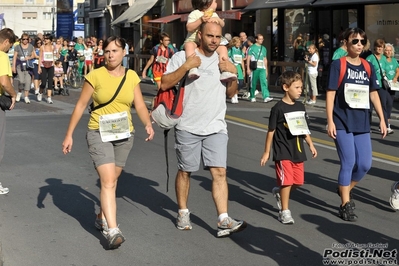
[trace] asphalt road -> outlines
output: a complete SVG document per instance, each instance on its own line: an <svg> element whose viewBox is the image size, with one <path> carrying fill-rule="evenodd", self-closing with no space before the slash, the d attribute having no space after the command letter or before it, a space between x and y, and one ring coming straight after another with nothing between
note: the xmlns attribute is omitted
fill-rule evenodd
<svg viewBox="0 0 399 266"><path fill-rule="evenodd" d="M74 135L74 147L72 153L66 156L61 153L61 145L73 106L80 92L71 90L71 96L55 96L53 106L44 102L18 103L16 109L7 113L6 153L1 165L0 182L11 189L9 194L0 196L0 235L5 266L68 265L82 266L133 265L325 265L334 265L331 260L323 261L323 253L328 252L348 252L349 248L340 246L349 243L359 248L363 245L383 243L381 250L390 251L399 247L399 235L397 231L398 213L391 210L388 201L391 183L398 179L399 159L397 151L399 140L399 121L393 119L392 123L395 133L382 140L376 131L376 120L374 121L372 138L374 153L373 167L354 191L358 221L353 223L343 221L337 217L339 199L335 191L339 162L333 143L324 133L325 119L321 96L318 106L307 107L311 120L312 136L319 154L317 158L311 159L309 153L305 168L305 185L292 194L290 205L295 224L288 226L277 222L277 209L271 190L275 186L274 167L271 161L264 167L260 167L259 162L263 150L269 110L274 103L252 103L242 100L236 105L228 104L227 116L229 132L228 167L229 189L229 216L248 221L248 228L244 231L222 239L216 238L216 213L211 196L210 172L201 170L193 174L189 201L193 230L182 232L173 227L177 209L173 185L176 161L173 149L173 133L168 140L172 179L167 193L162 131L156 127L156 138L151 142L145 142L144 129L134 114L136 128L135 143L124 171L119 180L117 189L118 223L127 240L118 250L106 250L106 241L94 226L95 213L98 209L99 193L97 176L89 157L85 141L85 130L89 115L84 115ZM153 85L143 84L142 89L148 103L156 92ZM272 92L272 96L277 99L282 95L278 92ZM354 259L353 253L348 259Z"/></svg>

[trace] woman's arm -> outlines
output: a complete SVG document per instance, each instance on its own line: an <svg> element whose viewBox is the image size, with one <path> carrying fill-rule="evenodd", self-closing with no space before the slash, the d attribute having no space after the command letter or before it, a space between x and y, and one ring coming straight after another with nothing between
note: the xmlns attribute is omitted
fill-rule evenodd
<svg viewBox="0 0 399 266"><path fill-rule="evenodd" d="M64 154L71 152L73 144L73 133L84 112L86 109L89 101L94 91L94 89L89 82L85 82L84 83L80 96L78 100L71 116L67 131L64 140L62 144L62 150Z"/></svg>

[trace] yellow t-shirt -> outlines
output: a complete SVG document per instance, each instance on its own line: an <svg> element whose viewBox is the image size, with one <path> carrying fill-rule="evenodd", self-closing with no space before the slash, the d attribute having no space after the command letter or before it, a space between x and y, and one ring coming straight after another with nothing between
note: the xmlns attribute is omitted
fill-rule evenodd
<svg viewBox="0 0 399 266"><path fill-rule="evenodd" d="M7 76L12 77L12 72L10 62L8 55L8 54L4 53L6 52L0 51L0 76ZM0 95L3 94L3 88L0 83Z"/></svg>
<svg viewBox="0 0 399 266"><path fill-rule="evenodd" d="M109 104L92 112L88 125L88 128L92 130L99 130L99 116L101 115L117 113L125 111L128 113L130 129L132 132L134 129L130 110L134 97L134 88L140 83L140 79L135 71L129 70L126 75L126 79L116 98ZM101 67L92 71L87 75L85 77L86 81L90 83L94 89L92 97L95 106L99 105L99 104L108 102L114 95L119 85L123 78L123 76L119 77L114 77L110 75L105 67Z"/></svg>

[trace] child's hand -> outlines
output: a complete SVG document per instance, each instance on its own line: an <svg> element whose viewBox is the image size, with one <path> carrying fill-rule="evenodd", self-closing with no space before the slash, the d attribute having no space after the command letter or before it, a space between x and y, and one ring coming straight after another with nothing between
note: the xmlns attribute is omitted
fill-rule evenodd
<svg viewBox="0 0 399 266"><path fill-rule="evenodd" d="M205 15L201 17L202 22L208 22L210 19L210 17Z"/></svg>
<svg viewBox="0 0 399 266"><path fill-rule="evenodd" d="M209 18L208 22L219 24L219 20L216 18Z"/></svg>
<svg viewBox="0 0 399 266"><path fill-rule="evenodd" d="M264 152L261 158L260 164L261 166L265 166L266 162L268 161L270 154L269 152Z"/></svg>
<svg viewBox="0 0 399 266"><path fill-rule="evenodd" d="M317 151L313 145L309 147L312 154L312 158L316 158L317 156Z"/></svg>

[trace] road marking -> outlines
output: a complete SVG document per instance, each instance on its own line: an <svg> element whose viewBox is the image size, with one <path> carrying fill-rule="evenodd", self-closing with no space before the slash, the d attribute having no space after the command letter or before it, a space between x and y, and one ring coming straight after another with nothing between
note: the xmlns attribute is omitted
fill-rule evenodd
<svg viewBox="0 0 399 266"><path fill-rule="evenodd" d="M263 132L267 132L268 126L264 124L232 116L226 114L225 119L226 117L226 122L237 125L243 127ZM397 157L377 152L372 152L373 160L387 164L399 167L399 157ZM317 146L332 150L336 150L334 142L316 138L312 137L315 146Z"/></svg>

